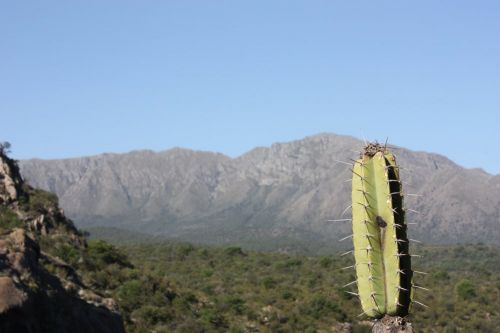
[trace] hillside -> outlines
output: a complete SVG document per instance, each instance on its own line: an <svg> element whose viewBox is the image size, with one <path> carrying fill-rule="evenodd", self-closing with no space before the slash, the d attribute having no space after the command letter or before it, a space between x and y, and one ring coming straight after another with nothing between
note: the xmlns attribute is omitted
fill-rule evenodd
<svg viewBox="0 0 500 333"><path fill-rule="evenodd" d="M363 143L351 137L328 134L321 134L296 141L276 144L266 148L257 148L237 158L231 158L217 153L194 151L179 148L160 152L136 151L125 154L105 154L96 156L58 160L28 160L20 162L23 175L34 185L57 193L65 210L78 226L86 228L99 226L121 228L191 241L213 243L238 243L256 247L267 244L279 248L300 244L331 245L340 237L349 233L349 225L326 221L338 218L349 203L350 184L344 181L350 177L349 167L339 162L355 158ZM406 196L407 207L419 211L419 215L408 212L409 221L418 223L411 231L411 236L426 242L445 243L484 241L498 243L500 238L500 175L493 176L481 170L462 168L443 156L395 147L394 151L400 165L407 169L401 171L407 193L419 193L422 197Z"/></svg>
<svg viewBox="0 0 500 333"><path fill-rule="evenodd" d="M0 144L0 333L81 333L85 332L106 333L116 333L125 332L122 319L115 301L104 293L95 289L93 285L94 280L89 278L89 274L102 264L90 252L98 253L94 247L88 245L85 238L74 226L71 220L67 219L58 205L57 197L53 194L32 187L25 183L21 177L16 162L6 156L3 148Z"/></svg>

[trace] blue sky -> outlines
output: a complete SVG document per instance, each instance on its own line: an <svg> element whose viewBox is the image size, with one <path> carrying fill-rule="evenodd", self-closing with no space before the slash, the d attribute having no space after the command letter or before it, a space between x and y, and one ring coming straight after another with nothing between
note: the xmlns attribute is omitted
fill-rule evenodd
<svg viewBox="0 0 500 333"><path fill-rule="evenodd" d="M234 157L254 147L296 139L321 132L331 132L384 141L387 135L391 143L414 149L440 153L467 167L481 167L491 173L500 173L500 1L152 1L5 1L0 3L0 140L11 141L15 158L60 158L146 148L160 150L177 146L222 152Z"/></svg>

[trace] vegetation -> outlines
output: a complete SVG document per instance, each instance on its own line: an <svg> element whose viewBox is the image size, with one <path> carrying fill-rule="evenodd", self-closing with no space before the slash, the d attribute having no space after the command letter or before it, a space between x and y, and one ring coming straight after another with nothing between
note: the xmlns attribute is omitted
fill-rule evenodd
<svg viewBox="0 0 500 333"><path fill-rule="evenodd" d="M17 214L10 208L6 206L0 206L0 232L12 229L13 228L20 227L24 224L23 223L19 218Z"/></svg>
<svg viewBox="0 0 500 333"><path fill-rule="evenodd" d="M0 155L6 155L10 153L11 143L7 141L2 141L4 142L0 142Z"/></svg>
<svg viewBox="0 0 500 333"><path fill-rule="evenodd" d="M29 189L29 197L24 197L21 203L25 205L24 209L28 211L37 212L43 212L49 209L56 209L58 206L58 197L54 194L50 192L39 189Z"/></svg>
<svg viewBox="0 0 500 333"><path fill-rule="evenodd" d="M91 240L84 246L76 246L61 223L47 235L38 235L41 251L60 258L75 268L84 283L104 296L113 297L119 304L128 332L190 332L331 332L340 331L342 323L352 323L354 332L370 332L371 321L359 316L361 311L356 297L345 292L343 286L355 279L355 271L340 269L352 264L353 259L335 255L325 256L309 256L249 251L236 246L224 247L196 246L184 243L164 243L115 246L100 240ZM414 250L430 259L416 263L417 268L429 274L416 276L416 284L431 288L432 292L417 290L415 299L428 305L430 309L415 306L410 316L419 332L494 332L500 325L500 248L477 244L445 247L419 247ZM4 206L0 216L2 226L19 226L20 220ZM45 264L46 269L57 274L69 274L65 267Z"/></svg>
<svg viewBox="0 0 500 333"><path fill-rule="evenodd" d="M167 243L151 245L131 245L116 247L99 240L90 241L87 248L78 254L65 251L62 240L42 244L43 249L61 256L75 267L88 283L105 295L115 298L119 304L129 332L333 332L344 322L353 323L354 332L370 332L370 321L358 316L361 312L356 297L345 293L342 286L354 280L354 271L340 269L351 264L352 260L338 255L311 257L247 251L238 247L204 247L181 243ZM428 305L430 309L414 306L410 319L417 324L418 332L494 332L500 325L500 255L497 248L480 245L441 247L423 247L418 250L435 259L422 265L430 274L418 276L417 284L433 288L432 292L417 292L416 299Z"/></svg>

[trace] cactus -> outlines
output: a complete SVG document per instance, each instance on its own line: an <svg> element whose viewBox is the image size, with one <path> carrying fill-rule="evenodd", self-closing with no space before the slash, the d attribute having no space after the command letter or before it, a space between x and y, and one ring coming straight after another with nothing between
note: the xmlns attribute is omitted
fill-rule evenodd
<svg viewBox="0 0 500 333"><path fill-rule="evenodd" d="M407 315L412 301L412 282L411 257L409 253L409 242L407 236L403 203L402 187L399 175L399 170L394 156L386 147L376 143L370 143L364 149L360 158L354 162L352 173L352 221L355 267L357 277L358 295L360 299L363 311L368 316L374 318L381 318L385 315L403 317Z"/></svg>

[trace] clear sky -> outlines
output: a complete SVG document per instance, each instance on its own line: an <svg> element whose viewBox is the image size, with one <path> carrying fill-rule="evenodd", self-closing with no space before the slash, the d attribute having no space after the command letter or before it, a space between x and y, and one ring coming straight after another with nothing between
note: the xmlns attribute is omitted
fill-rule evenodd
<svg viewBox="0 0 500 333"><path fill-rule="evenodd" d="M161 150L177 146L214 151L236 156L256 146L297 139L321 132L332 132L382 141L388 136L391 143L414 149L444 154L465 167L481 167L491 173L500 173L500 1L232 1L103 1L0 1L0 141L11 141L15 158L60 158L147 148Z"/></svg>

